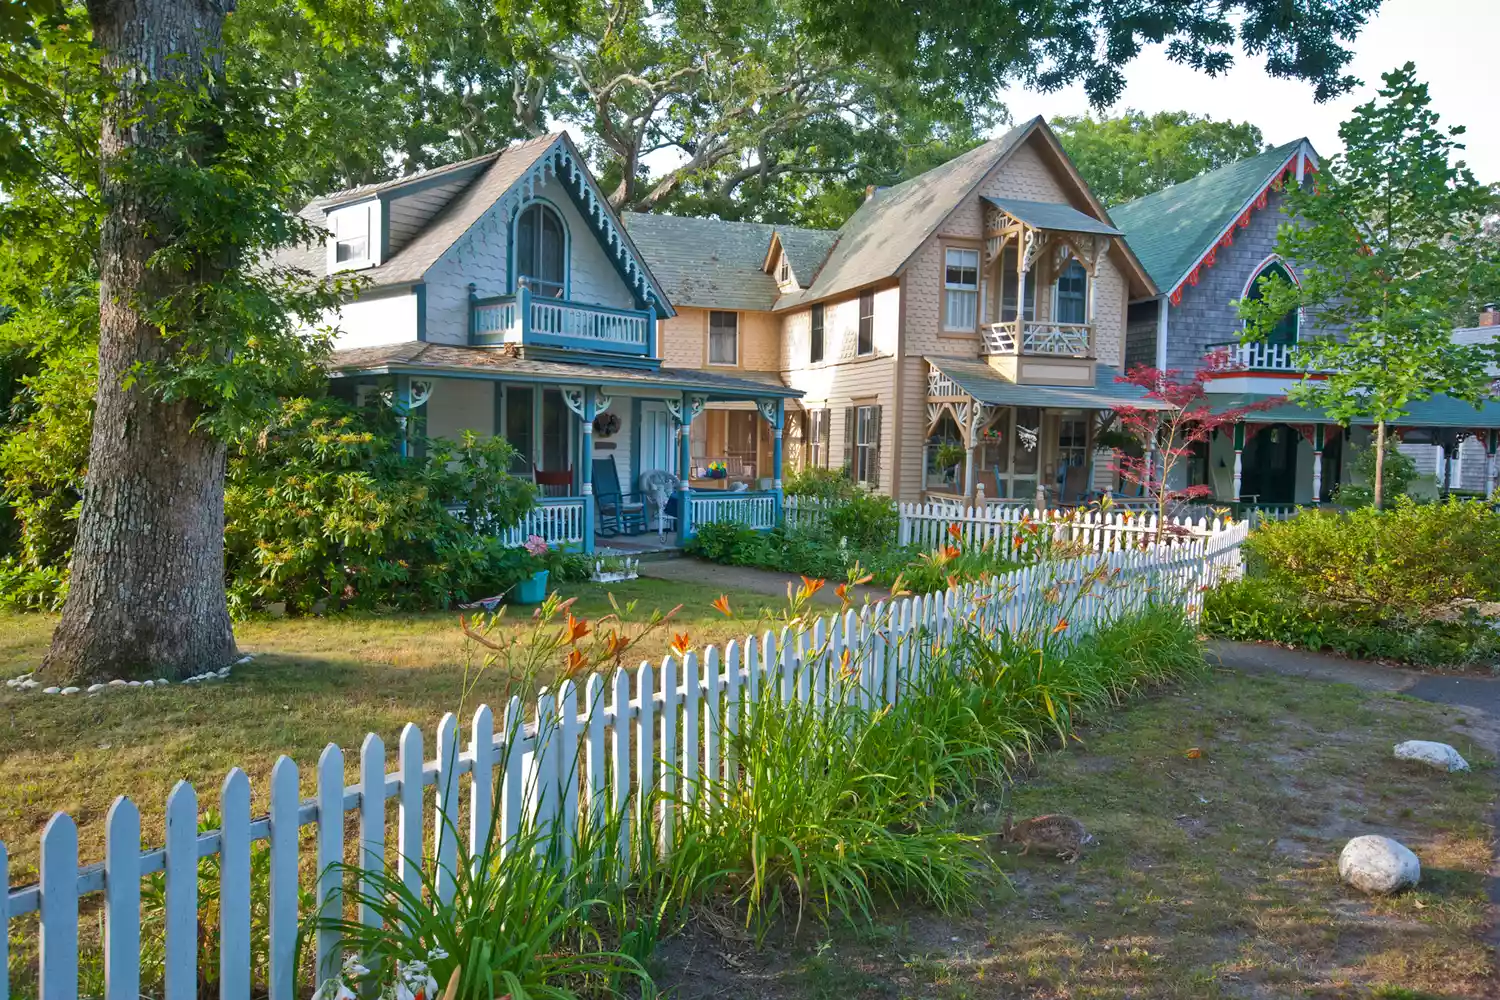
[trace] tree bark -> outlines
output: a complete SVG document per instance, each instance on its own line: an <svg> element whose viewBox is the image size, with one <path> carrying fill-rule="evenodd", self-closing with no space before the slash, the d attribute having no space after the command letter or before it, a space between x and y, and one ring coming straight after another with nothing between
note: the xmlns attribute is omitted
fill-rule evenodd
<svg viewBox="0 0 1500 1000"><path fill-rule="evenodd" d="M1377 428L1375 469L1375 481L1373 485L1373 508L1378 511L1383 509L1383 475L1385 462L1386 432L1385 421L1378 421Z"/></svg>
<svg viewBox="0 0 1500 1000"><path fill-rule="evenodd" d="M66 603L42 673L73 681L181 676L226 665L236 654L224 588L224 445L193 426L201 411L191 402L162 403L139 384L125 385L136 366L170 359L177 345L146 320L142 307L205 275L170 274L147 263L174 228L171 206L151 197L124 172L110 170L134 150L165 147L171 140L171 123L142 104L144 88L167 78L213 85L221 70L222 27L233 0L90 0L89 14L104 68L119 75L120 91L105 113L100 141L108 213L101 234L99 377L87 475Z"/></svg>

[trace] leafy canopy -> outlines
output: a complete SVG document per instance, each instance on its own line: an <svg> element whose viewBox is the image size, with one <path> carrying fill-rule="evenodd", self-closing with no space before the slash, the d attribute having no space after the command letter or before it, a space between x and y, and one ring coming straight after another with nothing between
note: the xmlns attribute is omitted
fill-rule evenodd
<svg viewBox="0 0 1500 1000"><path fill-rule="evenodd" d="M1052 120L1053 131L1093 191L1108 207L1122 204L1263 151L1266 147L1261 130L1253 124L1219 121L1182 111L1164 111L1153 114L1127 109L1120 117L1095 119L1091 116L1062 116Z"/></svg>
<svg viewBox="0 0 1500 1000"><path fill-rule="evenodd" d="M1407 415L1409 405L1440 392L1477 406L1494 394L1487 366L1500 359L1500 346L1455 344L1450 334L1471 302L1500 294L1500 249L1484 232L1485 219L1496 209L1496 199L1453 154L1461 151L1462 126L1440 128L1425 84L1418 82L1413 63L1383 75L1384 87L1339 128L1345 151L1325 162L1311 185L1287 187L1285 206L1290 219L1279 231L1277 253L1298 265L1300 284L1276 272L1260 280L1261 295L1240 302L1249 338L1265 337L1290 310L1300 309L1321 328L1344 334L1302 341L1310 366L1330 372L1325 379L1299 381L1287 394L1297 402L1322 408L1337 420L1392 424Z"/></svg>

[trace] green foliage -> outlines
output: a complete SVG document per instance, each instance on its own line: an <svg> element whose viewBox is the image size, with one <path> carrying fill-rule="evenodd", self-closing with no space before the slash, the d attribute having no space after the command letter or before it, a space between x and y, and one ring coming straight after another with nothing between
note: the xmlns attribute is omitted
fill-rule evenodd
<svg viewBox="0 0 1500 1000"><path fill-rule="evenodd" d="M395 420L385 409L356 411L333 400L289 400L270 425L237 441L226 489L226 544L231 604L238 614L279 600L302 612L321 602L331 607L438 607L499 593L544 566L522 549L505 547L482 531L515 523L533 502L532 486L507 474L512 451L503 439L466 436L459 443L431 442L424 459L402 459Z"/></svg>
<svg viewBox="0 0 1500 1000"><path fill-rule="evenodd" d="M1282 225L1276 252L1300 268L1300 284L1277 273L1261 279L1259 296L1241 300L1240 311L1247 321L1247 337L1266 337L1290 310L1303 309L1322 329L1343 334L1303 343L1309 365L1329 372L1326 378L1301 380L1290 387L1289 399L1322 409L1341 422L1373 422L1381 429L1407 415L1409 405L1440 392L1477 405L1493 395L1487 366L1500 360L1500 344L1454 344L1450 332L1476 301L1494 299L1500 291L1500 247L1484 230L1497 205L1495 197L1455 155L1461 152L1462 127L1440 128L1425 84L1418 83L1413 64L1383 75L1384 87L1339 128L1345 151L1327 160L1308 184L1285 187L1285 210L1302 223Z"/></svg>
<svg viewBox="0 0 1500 1000"><path fill-rule="evenodd" d="M1429 615L1459 599L1500 600L1500 562L1492 557L1500 543L1500 514L1486 504L1455 499L1422 506L1404 498L1383 513L1367 507L1346 513L1308 510L1288 520L1263 524L1247 541L1245 549L1252 571L1286 590L1317 601L1418 617Z"/></svg>
<svg viewBox="0 0 1500 1000"><path fill-rule="evenodd" d="M1410 482L1418 476L1415 462L1396 447L1396 442L1388 440L1381 472L1377 473L1376 450L1374 445L1357 450L1351 463L1352 470L1359 479L1360 483L1342 483L1336 490L1335 501L1342 506L1351 507L1373 506L1374 498L1373 483L1378 473L1382 479L1382 495L1386 502L1405 495Z"/></svg>
<svg viewBox="0 0 1500 1000"><path fill-rule="evenodd" d="M1263 578L1251 578L1219 586L1205 597L1202 627L1207 634L1231 640L1279 643L1314 650L1328 650L1352 657L1439 667L1491 665L1500 660L1500 637L1492 623L1465 613L1447 620L1424 620L1418 616L1336 604L1312 599Z"/></svg>
<svg viewBox="0 0 1500 1000"><path fill-rule="evenodd" d="M845 500L852 496L858 488L845 471L815 467L806 467L792 472L785 482L785 492L786 496L810 497L820 500L833 502Z"/></svg>
<svg viewBox="0 0 1500 1000"><path fill-rule="evenodd" d="M1064 148L1095 195L1108 206L1116 206L1261 152L1266 146L1261 130L1251 123L1222 122L1184 112L1161 111L1151 115L1128 108L1119 117L1095 119L1090 115L1057 117L1051 123Z"/></svg>

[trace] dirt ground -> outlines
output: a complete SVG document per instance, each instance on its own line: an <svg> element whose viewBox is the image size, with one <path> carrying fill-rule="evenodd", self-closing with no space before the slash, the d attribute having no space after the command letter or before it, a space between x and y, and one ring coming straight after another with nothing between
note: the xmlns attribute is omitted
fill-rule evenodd
<svg viewBox="0 0 1500 1000"><path fill-rule="evenodd" d="M974 912L944 914L887 906L873 927L810 927L759 948L730 928L701 919L664 944L655 967L660 987L683 1000L730 997L812 1000L816 998L1246 998L1301 997L1476 998L1493 995L1494 958L1484 939L1490 917L1486 888L1493 854L1494 756L1484 748L1500 735L1483 712L1320 680L1253 676L1219 669L1205 680L1096 721L1077 745L1043 759L1011 796L1017 816L1059 811L1079 818L1098 839L1077 865L996 852L1006 878L987 885ZM1370 899L1338 882L1335 858L1347 839L1365 832L1391 835L1415 850L1424 865L1420 888L1391 899ZM1390 755L1393 744L1411 738L1441 739L1458 747L1475 771L1450 775L1399 763ZM955 822L976 834L998 829L1001 802L968 803Z"/></svg>

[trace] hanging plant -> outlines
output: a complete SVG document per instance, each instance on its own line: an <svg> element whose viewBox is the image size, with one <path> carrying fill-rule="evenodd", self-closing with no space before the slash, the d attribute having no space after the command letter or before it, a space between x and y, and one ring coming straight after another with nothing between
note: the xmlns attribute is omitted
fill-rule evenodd
<svg viewBox="0 0 1500 1000"><path fill-rule="evenodd" d="M601 437L609 437L620 431L621 423L618 415L611 413L605 413L594 417L593 427L596 434Z"/></svg>

